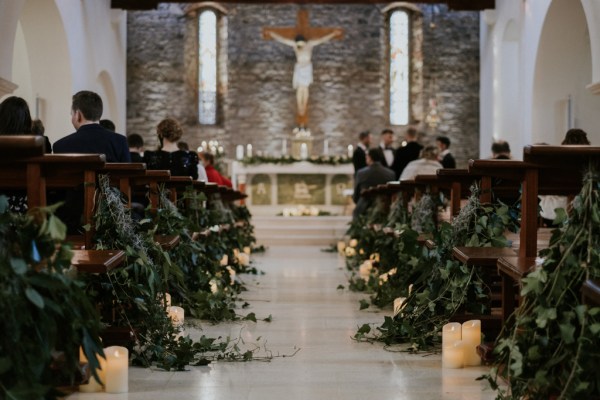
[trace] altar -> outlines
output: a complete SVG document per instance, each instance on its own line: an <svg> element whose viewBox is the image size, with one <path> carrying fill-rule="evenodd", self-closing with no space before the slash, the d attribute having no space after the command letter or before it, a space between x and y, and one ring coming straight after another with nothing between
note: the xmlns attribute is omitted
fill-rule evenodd
<svg viewBox="0 0 600 400"><path fill-rule="evenodd" d="M308 161L302 161L285 164L267 163L247 165L239 161L233 161L230 170L234 186L247 194L246 204L253 214L260 215L275 215L290 207L301 206L311 207L334 214L343 215L352 201L348 196L353 187L353 179L354 171L351 163L333 165L312 163Z"/></svg>

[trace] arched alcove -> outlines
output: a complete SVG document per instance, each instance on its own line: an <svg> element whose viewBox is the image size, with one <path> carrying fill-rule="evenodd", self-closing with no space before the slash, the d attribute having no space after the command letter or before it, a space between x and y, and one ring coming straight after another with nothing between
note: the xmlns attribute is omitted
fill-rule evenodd
<svg viewBox="0 0 600 400"><path fill-rule="evenodd" d="M29 104L33 115L37 114L46 126L46 133L53 142L73 131L69 116L72 92L72 83L70 61L66 35L62 19L54 1L43 1L27 0L20 15L18 32L15 36L15 44L13 52L13 80L19 87L14 94L25 98Z"/></svg>
<svg viewBox="0 0 600 400"><path fill-rule="evenodd" d="M103 109L104 107L102 118L112 120L116 126L117 132L121 133L124 132L124 124L120 121L118 109L118 102L117 97L112 79L110 75L107 71L102 71L98 76L97 80L102 90L99 94L103 101Z"/></svg>
<svg viewBox="0 0 600 400"><path fill-rule="evenodd" d="M592 81L592 64L589 32L583 8L579 0L554 0L550 6L542 30L537 53L532 100L532 142L544 142L557 145L562 141L565 131L571 127L581 128L587 131L594 142L593 137L598 137L600 97L592 95L585 87Z"/></svg>

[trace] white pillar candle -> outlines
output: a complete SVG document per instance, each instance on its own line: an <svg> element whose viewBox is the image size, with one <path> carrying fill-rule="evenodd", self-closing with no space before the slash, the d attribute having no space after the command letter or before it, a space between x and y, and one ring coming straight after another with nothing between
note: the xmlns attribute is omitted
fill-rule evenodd
<svg viewBox="0 0 600 400"><path fill-rule="evenodd" d="M347 152L348 158L352 158L354 149L353 146L354 145L348 145Z"/></svg>
<svg viewBox="0 0 600 400"><path fill-rule="evenodd" d="M448 345L456 341L462 340L462 328L461 324L457 322L452 322L454 323L449 323L444 325L442 331L442 346Z"/></svg>
<svg viewBox="0 0 600 400"><path fill-rule="evenodd" d="M202 141L201 144L201 146L205 149L207 149L207 143L206 141Z"/></svg>
<svg viewBox="0 0 600 400"><path fill-rule="evenodd" d="M128 393L128 352L127 348L118 346L112 346L104 349L106 357L105 386L105 391L108 393Z"/></svg>
<svg viewBox="0 0 600 400"><path fill-rule="evenodd" d="M442 364L443 368L462 368L464 363L464 346L463 342L459 340L443 346L442 349Z"/></svg>
<svg viewBox="0 0 600 400"><path fill-rule="evenodd" d="M242 160L244 157L244 150L243 145L240 145L236 146L236 159L238 160Z"/></svg>
<svg viewBox="0 0 600 400"><path fill-rule="evenodd" d="M79 392L89 393L100 392L103 390L103 383L105 380L106 360L98 356L98 360L100 365L100 368L96 370L96 373L100 379L100 383L93 375L91 375L87 384L79 385ZM86 357L82 347L80 347L80 363L88 363L87 357Z"/></svg>
<svg viewBox="0 0 600 400"><path fill-rule="evenodd" d="M176 306L172 306L168 308L168 314L171 319L174 326L178 327L183 325L184 321L184 309L181 307Z"/></svg>
<svg viewBox="0 0 600 400"><path fill-rule="evenodd" d="M481 320L471 320L462 324L462 340L464 344L464 366L477 366L481 364L481 359L475 348L481 344Z"/></svg>
<svg viewBox="0 0 600 400"><path fill-rule="evenodd" d="M287 141L286 139L282 139L282 155L287 155Z"/></svg>
<svg viewBox="0 0 600 400"><path fill-rule="evenodd" d="M303 161L304 160L308 158L308 150L306 142L301 144L300 153L300 157Z"/></svg>
<svg viewBox="0 0 600 400"><path fill-rule="evenodd" d="M324 147L323 154L326 156L330 155L329 154L329 143L328 139L326 139L324 140L323 149Z"/></svg>
<svg viewBox="0 0 600 400"><path fill-rule="evenodd" d="M252 156L252 144L247 144L246 149L246 156L249 158L253 157Z"/></svg>
<svg viewBox="0 0 600 400"><path fill-rule="evenodd" d="M222 154L224 153L224 149L223 146L218 146L217 149L217 154Z"/></svg>

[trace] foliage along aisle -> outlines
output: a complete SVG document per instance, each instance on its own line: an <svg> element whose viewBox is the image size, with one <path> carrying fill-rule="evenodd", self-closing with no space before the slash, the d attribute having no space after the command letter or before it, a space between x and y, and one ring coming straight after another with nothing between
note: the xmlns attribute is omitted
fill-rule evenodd
<svg viewBox="0 0 600 400"><path fill-rule="evenodd" d="M358 340L379 340L387 344L398 343L409 343L414 351L440 343L441 339L439 334L443 326L459 310L477 314L489 313L489 299L488 290L484 283L484 271L478 268L470 268L453 259L452 250L455 246L494 247L504 247L509 244L503 233L509 228L514 229L508 206L503 204L483 205L479 202L479 189L473 188L468 203L451 223L442 222L433 235L437 247L429 251L423 249L419 266L418 276L414 282L413 288L393 317L385 317L384 323L377 328L379 334L371 334L371 327L368 323L360 327L354 338Z"/></svg>
<svg viewBox="0 0 600 400"><path fill-rule="evenodd" d="M574 200L572 209L567 219L565 211L559 212L557 222L567 222L564 226L554 231L549 247L539 253L545 259L543 265L522 279L521 304L513 315L514 328L503 333L497 341L495 352L497 356L496 365L490 374L486 376L493 388L498 389L497 380L500 376L508 382L508 390L499 390L498 399L600 399L600 371L598 367L600 343L600 307L591 308L581 304L581 287L585 280L592 278L600 279L600 187L598 173L587 173L582 190Z"/></svg>
<svg viewBox="0 0 600 400"><path fill-rule="evenodd" d="M99 340L100 323L98 314L82 286L69 270L72 256L71 247L64 243L67 228L53 213L56 207L31 210L25 215L8 212L7 197L0 196L0 308L2 312L0 323L0 399L28 399L55 398L60 395L54 387L72 383L79 378L79 346L83 348L93 371L99 366L97 357L104 354Z"/></svg>

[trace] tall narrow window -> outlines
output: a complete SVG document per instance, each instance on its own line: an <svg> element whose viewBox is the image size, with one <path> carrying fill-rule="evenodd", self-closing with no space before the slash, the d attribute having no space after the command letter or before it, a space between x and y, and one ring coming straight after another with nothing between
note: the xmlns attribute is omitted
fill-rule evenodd
<svg viewBox="0 0 600 400"><path fill-rule="evenodd" d="M407 12L399 10L392 12L390 19L390 77L390 123L394 125L406 125L409 121L409 50L409 17Z"/></svg>
<svg viewBox="0 0 600 400"><path fill-rule="evenodd" d="M217 114L217 17L214 11L207 10L201 12L199 16L199 36L198 85L199 89L198 98L198 103L199 123L205 125L212 125L216 124Z"/></svg>

